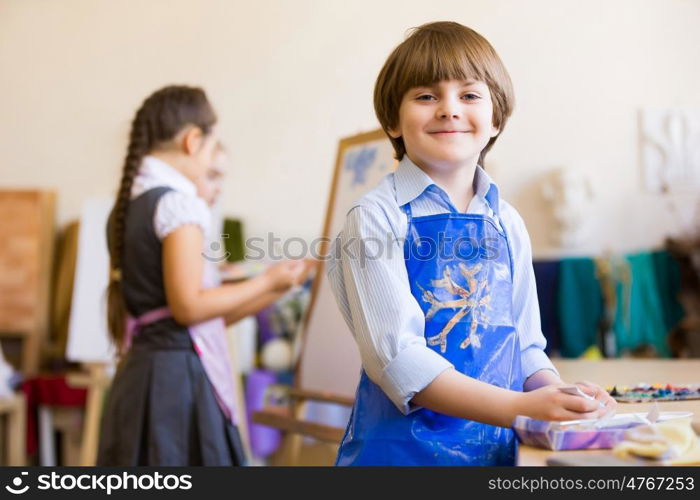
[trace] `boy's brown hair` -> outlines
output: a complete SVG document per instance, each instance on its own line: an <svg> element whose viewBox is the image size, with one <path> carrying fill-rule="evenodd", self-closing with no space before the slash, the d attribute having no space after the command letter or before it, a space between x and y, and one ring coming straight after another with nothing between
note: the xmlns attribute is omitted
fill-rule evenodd
<svg viewBox="0 0 700 500"><path fill-rule="evenodd" d="M406 92L412 88L450 79L466 80L471 79L485 82L489 88L493 105L493 125L502 131L513 109L514 97L511 80L505 67L496 52L486 39L473 30L455 22L433 22L414 28L406 40L396 47L386 61L376 81L374 92L375 112L384 131L389 135L388 131L398 126L400 105ZM389 136L399 161L407 152L402 138L395 139ZM484 157L498 139L496 134L480 153L479 164L483 166Z"/></svg>

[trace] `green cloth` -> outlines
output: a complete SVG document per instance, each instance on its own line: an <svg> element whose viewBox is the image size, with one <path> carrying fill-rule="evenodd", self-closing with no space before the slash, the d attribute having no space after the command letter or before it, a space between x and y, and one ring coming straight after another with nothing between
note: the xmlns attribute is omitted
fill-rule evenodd
<svg viewBox="0 0 700 500"><path fill-rule="evenodd" d="M245 247L243 235L243 226L240 220L228 218L224 220L223 229L223 240L227 255L227 262L235 262L243 260L245 257Z"/></svg>
<svg viewBox="0 0 700 500"><path fill-rule="evenodd" d="M660 297L659 288L653 256L648 252L624 256L630 268L630 283L617 282L617 306L616 315L613 327L616 337L618 354L623 354L645 344L652 345L660 357L669 357L670 351L667 342L667 329L664 316L663 302Z"/></svg>
<svg viewBox="0 0 700 500"><path fill-rule="evenodd" d="M561 353L563 357L579 357L589 347L598 343L599 326L603 313L603 300L600 285L596 277L595 264L591 258L569 258L561 260L558 289L561 344Z"/></svg>

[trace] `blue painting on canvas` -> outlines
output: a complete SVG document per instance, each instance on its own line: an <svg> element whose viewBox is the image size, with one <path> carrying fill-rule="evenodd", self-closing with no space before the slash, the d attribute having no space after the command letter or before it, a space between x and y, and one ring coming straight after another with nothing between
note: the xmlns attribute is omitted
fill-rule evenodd
<svg viewBox="0 0 700 500"><path fill-rule="evenodd" d="M367 178L367 172L377 157L377 147L363 147L361 149L349 152L345 159L344 165L344 169L352 172L351 186L365 185Z"/></svg>

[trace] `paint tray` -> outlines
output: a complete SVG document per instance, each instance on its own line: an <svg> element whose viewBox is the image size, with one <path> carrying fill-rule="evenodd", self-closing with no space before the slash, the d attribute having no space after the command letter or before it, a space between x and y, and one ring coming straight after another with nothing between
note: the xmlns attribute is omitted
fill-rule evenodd
<svg viewBox="0 0 700 500"><path fill-rule="evenodd" d="M641 413L625 413L599 419L577 420L557 422L538 420L523 416L517 416L514 421L513 426L520 442L531 446L553 450L598 449L610 449L624 439L624 433L627 429L640 425L646 425L659 421L688 417L693 414L689 412L659 412L656 408L647 414Z"/></svg>

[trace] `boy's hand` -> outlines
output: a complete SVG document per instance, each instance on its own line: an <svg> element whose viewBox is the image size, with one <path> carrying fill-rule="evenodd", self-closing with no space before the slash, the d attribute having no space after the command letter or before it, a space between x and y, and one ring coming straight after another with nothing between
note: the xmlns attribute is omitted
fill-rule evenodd
<svg viewBox="0 0 700 500"><path fill-rule="evenodd" d="M587 381L581 381L574 384L584 392L593 397L598 401L604 404L606 408L606 411L614 411L617 407L617 401L611 396L608 393L605 389L594 383Z"/></svg>
<svg viewBox="0 0 700 500"><path fill-rule="evenodd" d="M552 384L521 394L522 405L519 410L521 414L536 419L554 421L585 419L593 419L602 417L608 410L599 406L598 401L589 400L582 397L565 393L559 390L559 387L563 387L567 384ZM593 390L588 388L589 393Z"/></svg>

